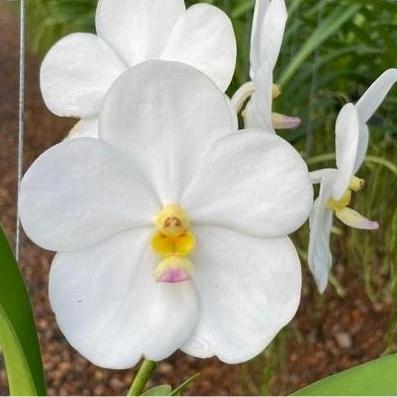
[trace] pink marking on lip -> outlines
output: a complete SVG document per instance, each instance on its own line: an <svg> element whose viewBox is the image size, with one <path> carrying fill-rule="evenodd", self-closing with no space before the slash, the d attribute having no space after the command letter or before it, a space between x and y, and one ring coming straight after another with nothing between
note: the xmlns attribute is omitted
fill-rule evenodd
<svg viewBox="0 0 397 397"><path fill-rule="evenodd" d="M190 274L186 271L182 269L174 268L176 269L169 269L167 270L159 277L157 281L159 282L170 283L178 283L187 281L191 280Z"/></svg>

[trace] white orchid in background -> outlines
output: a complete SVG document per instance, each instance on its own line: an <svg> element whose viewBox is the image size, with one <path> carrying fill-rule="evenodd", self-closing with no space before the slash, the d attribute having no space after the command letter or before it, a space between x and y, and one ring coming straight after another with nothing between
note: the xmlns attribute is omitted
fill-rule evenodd
<svg viewBox="0 0 397 397"><path fill-rule="evenodd" d="M44 100L48 108L57 115L82 119L71 132L70 136L97 136L97 118L100 107L107 92L117 77L130 67L147 60L158 59L183 62L192 66L207 74L225 92L233 77L236 59L236 42L231 22L227 15L217 8L207 4L197 4L186 10L184 0L100 0L97 7L96 20L97 35L85 33L72 34L60 40L49 52L42 63L41 72L41 89ZM140 97L140 91L133 94Z"/></svg>
<svg viewBox="0 0 397 397"><path fill-rule="evenodd" d="M287 18L287 12L284 0L256 0L251 39L250 62L251 62L250 73L251 81L243 85L234 95L232 100L238 114L245 107L242 113L247 128L284 129L289 129L298 127L302 121L298 118L285 116L276 113L272 113L272 101L281 94L281 88L273 83L273 73L280 51Z"/></svg>
<svg viewBox="0 0 397 397"><path fill-rule="evenodd" d="M23 179L21 199L21 220L27 235L40 246L58 252L52 264L49 287L50 299L60 327L67 339L83 355L98 365L111 368L127 368L136 364L142 355L153 360L162 360L179 348L196 357L217 356L226 363L242 362L260 353L296 312L300 300L301 270L296 250L287 236L305 222L312 208L313 190L307 167L293 147L274 134L253 130L240 133L234 128L236 116L225 96L207 76L186 64L160 61L147 61L130 69L121 76L108 93L99 117L99 139L84 138L66 141L48 150L32 166Z"/></svg>
<svg viewBox="0 0 397 397"><path fill-rule="evenodd" d="M326 169L313 172L311 176L314 183L321 183L319 196L314 205L310 219L310 236L308 260L310 269L314 276L319 290L322 294L326 288L332 263L332 258L329 243L334 213L346 226L367 230L373 230L379 228L378 223L367 219L347 206L351 203L352 192L357 192L365 186L365 181L355 176L364 161L368 147L369 135L367 123L378 108L397 79L397 69L389 69L378 78L355 105L351 104L345 105L338 117L335 128L336 138L336 169Z"/></svg>

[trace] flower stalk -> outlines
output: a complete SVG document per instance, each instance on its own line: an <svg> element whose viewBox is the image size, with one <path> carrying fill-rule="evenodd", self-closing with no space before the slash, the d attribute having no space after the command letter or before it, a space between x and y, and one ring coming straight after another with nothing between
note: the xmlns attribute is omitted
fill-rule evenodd
<svg viewBox="0 0 397 397"><path fill-rule="evenodd" d="M138 371L138 372L133 381L127 395L130 396L138 396L142 394L147 383L149 379L153 373L156 367L156 362L149 360L145 359L142 363Z"/></svg>

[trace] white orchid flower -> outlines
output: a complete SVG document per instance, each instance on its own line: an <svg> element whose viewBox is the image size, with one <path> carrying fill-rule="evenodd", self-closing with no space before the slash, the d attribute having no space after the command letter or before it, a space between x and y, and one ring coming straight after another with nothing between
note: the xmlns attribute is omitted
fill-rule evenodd
<svg viewBox="0 0 397 397"><path fill-rule="evenodd" d="M300 118L286 116L272 112L272 105L273 99L277 98L281 93L281 88L273 83L273 71L276 65L279 55L282 43L287 17L287 11L284 0L256 0L251 38L250 63L250 75L251 81L243 85L234 95L232 100L238 114L245 107L242 113L246 128L283 129L288 129L297 128L301 122Z"/></svg>
<svg viewBox="0 0 397 397"><path fill-rule="evenodd" d="M97 137L97 116L105 95L115 80L130 67L147 60L158 59L182 62L190 65L207 74L218 86L222 91L226 91L234 74L236 59L236 41L231 21L223 11L209 4L196 4L186 10L184 0L99 0L96 16L96 25L97 35L86 33L77 33L69 35L59 41L49 52L42 63L41 72L41 91L47 107L58 116L81 118L69 135L73 137L85 136Z"/></svg>
<svg viewBox="0 0 397 397"><path fill-rule="evenodd" d="M179 349L197 357L217 356L226 363L238 363L249 359L261 352L284 325L294 316L300 300L301 270L296 250L287 236L305 222L312 206L313 190L307 166L293 147L276 135L254 130L238 133L234 127L236 117L225 96L207 76L186 64L160 61L148 61L134 67L121 76L108 93L99 117L99 139L85 138L64 141L42 154L23 177L21 199L21 220L26 233L41 247L58 252L52 264L49 286L50 300L61 330L72 345L84 356L98 365L110 368L127 368L136 364L142 355L157 362Z"/></svg>
<svg viewBox="0 0 397 397"><path fill-rule="evenodd" d="M310 174L314 183L321 183L319 196L314 205L310 219L310 236L308 262L320 292L325 292L332 263L332 258L329 243L334 213L345 225L355 228L366 230L374 230L379 227L378 223L367 219L349 207L353 191L358 193L365 185L365 181L355 176L363 163L368 149L369 134L367 123L378 108L397 79L397 69L389 69L380 76L371 86L361 98L356 105L348 104L343 107L337 119L335 131L336 135L336 169L328 169L316 171Z"/></svg>

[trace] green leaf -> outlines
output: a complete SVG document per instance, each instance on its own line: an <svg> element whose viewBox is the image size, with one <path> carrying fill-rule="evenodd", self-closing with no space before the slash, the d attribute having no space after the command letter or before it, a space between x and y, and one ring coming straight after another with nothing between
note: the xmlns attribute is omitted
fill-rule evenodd
<svg viewBox="0 0 397 397"><path fill-rule="evenodd" d="M296 396L327 396L331 395L336 396L354 396L358 395L365 396L378 396L397 395L397 380L396 376L397 370L397 354L393 354L367 363L324 379L309 386L293 394Z"/></svg>
<svg viewBox="0 0 397 397"><path fill-rule="evenodd" d="M0 343L4 357L11 395L46 395L44 374L40 351L31 305L24 282L15 259L14 255L3 231L0 226Z"/></svg>
<svg viewBox="0 0 397 397"><path fill-rule="evenodd" d="M149 389L142 394L142 396L171 396L172 394L172 387L169 385L162 385L154 387L150 389Z"/></svg>
<svg viewBox="0 0 397 397"><path fill-rule="evenodd" d="M175 396L181 396L184 391L200 376L200 373L198 373L194 375L185 380L183 383L173 390L172 394L170 395Z"/></svg>

